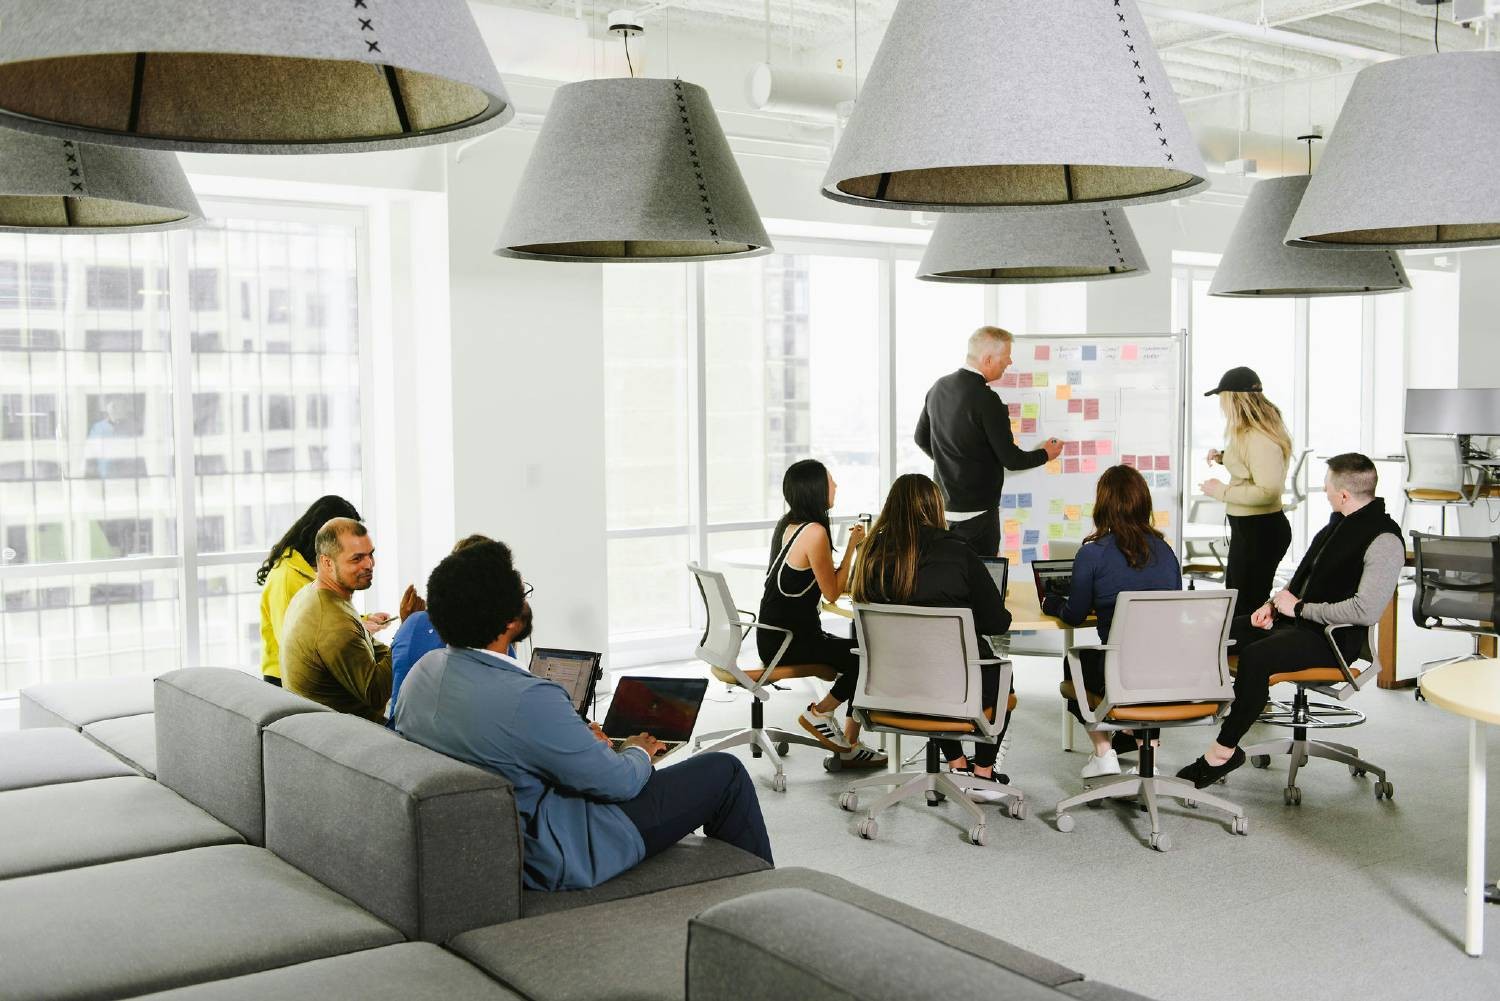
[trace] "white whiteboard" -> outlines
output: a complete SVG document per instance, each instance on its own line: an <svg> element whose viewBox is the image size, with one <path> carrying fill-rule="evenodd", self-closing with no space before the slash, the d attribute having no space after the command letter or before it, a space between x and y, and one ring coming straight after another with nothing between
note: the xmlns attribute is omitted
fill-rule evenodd
<svg viewBox="0 0 1500 1001"><path fill-rule="evenodd" d="M1092 513L1098 473L1119 462L1137 467L1151 488L1157 524L1180 555L1183 497L1180 469L1184 456L1185 347L1183 335L1151 335L1031 336L1015 338L1011 367L994 387L1010 410L1013 431L1021 448L1035 448L1050 436L1066 442L1063 455L1045 466L1022 472L1007 472L1001 504L1002 552L1013 564L1048 558L1054 542L1080 543L1093 530Z"/></svg>

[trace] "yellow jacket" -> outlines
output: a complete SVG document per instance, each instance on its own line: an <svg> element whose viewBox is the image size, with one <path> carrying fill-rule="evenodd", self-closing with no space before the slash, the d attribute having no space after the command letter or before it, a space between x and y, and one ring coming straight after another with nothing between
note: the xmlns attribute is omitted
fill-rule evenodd
<svg viewBox="0 0 1500 1001"><path fill-rule="evenodd" d="M295 549L288 549L275 564L265 580L260 605L260 630L263 646L262 675L281 678L280 653L283 621L288 607L298 591L315 580L315 571Z"/></svg>

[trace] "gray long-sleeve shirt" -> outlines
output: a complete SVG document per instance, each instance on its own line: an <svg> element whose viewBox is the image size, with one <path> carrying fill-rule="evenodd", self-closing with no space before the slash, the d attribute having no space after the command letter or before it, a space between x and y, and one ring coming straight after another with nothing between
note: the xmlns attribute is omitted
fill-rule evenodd
<svg viewBox="0 0 1500 1001"><path fill-rule="evenodd" d="M1351 624L1367 627L1378 622L1393 594L1405 561L1404 541L1393 535L1384 532L1372 541L1364 553L1362 574L1355 594L1342 601L1307 603L1302 608L1302 619L1321 624Z"/></svg>

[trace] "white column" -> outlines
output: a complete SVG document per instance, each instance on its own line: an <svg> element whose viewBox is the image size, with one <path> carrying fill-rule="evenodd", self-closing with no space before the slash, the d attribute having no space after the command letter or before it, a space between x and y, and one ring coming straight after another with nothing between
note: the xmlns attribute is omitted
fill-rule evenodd
<svg viewBox="0 0 1500 1001"><path fill-rule="evenodd" d="M1486 804L1486 724L1471 718L1470 725L1468 789L1467 886L1465 934L1465 949L1468 955L1478 957L1483 954L1483 920L1486 903L1484 892Z"/></svg>

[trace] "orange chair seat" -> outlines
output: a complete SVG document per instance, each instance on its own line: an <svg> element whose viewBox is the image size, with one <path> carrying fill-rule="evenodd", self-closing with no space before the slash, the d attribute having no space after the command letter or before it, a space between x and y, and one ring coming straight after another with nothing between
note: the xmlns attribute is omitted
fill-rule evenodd
<svg viewBox="0 0 1500 1001"><path fill-rule="evenodd" d="M1167 703L1169 704L1124 706L1112 708L1107 719L1125 722L1170 722L1212 717L1218 712L1218 706L1214 703ZM1076 701L1076 689L1071 681L1064 681L1058 686L1063 698ZM1097 708L1104 696L1093 692L1087 692L1090 708Z"/></svg>
<svg viewBox="0 0 1500 1001"><path fill-rule="evenodd" d="M744 673L753 680L759 680L762 684L797 678L816 677L826 681L832 681L837 677L837 673L831 666L823 664L780 664L772 671L769 678L760 678L766 668L744 668ZM739 681L729 671L719 667L712 667L711 672L716 679L728 685L740 685Z"/></svg>
<svg viewBox="0 0 1500 1001"><path fill-rule="evenodd" d="M1269 683L1274 685L1286 682L1301 684L1324 684L1341 683L1346 680L1342 670L1335 667L1315 667L1275 673L1270 676ZM1350 672L1356 679L1361 675L1362 669L1352 668ZM1231 674L1237 674L1237 663L1230 663Z"/></svg>
<svg viewBox="0 0 1500 1001"><path fill-rule="evenodd" d="M1060 694L1066 699L1072 701L1077 701L1076 690L1072 682L1066 680L1060 683L1059 688ZM1090 708L1095 708L1101 703L1103 699L1102 695L1092 692L1088 692L1089 704Z"/></svg>
<svg viewBox="0 0 1500 1001"><path fill-rule="evenodd" d="M880 726L917 732L960 733L972 733L976 729L971 721L947 718L901 714L887 712L871 711L866 715L871 724ZM1017 704L1017 697L1011 692L1008 701L1008 711L1013 711ZM985 717L993 723L994 715L993 709L985 709Z"/></svg>
<svg viewBox="0 0 1500 1001"><path fill-rule="evenodd" d="M1408 497L1413 500L1424 501L1451 502L1463 501L1465 499L1463 494L1457 491L1429 488L1418 488L1407 491Z"/></svg>

